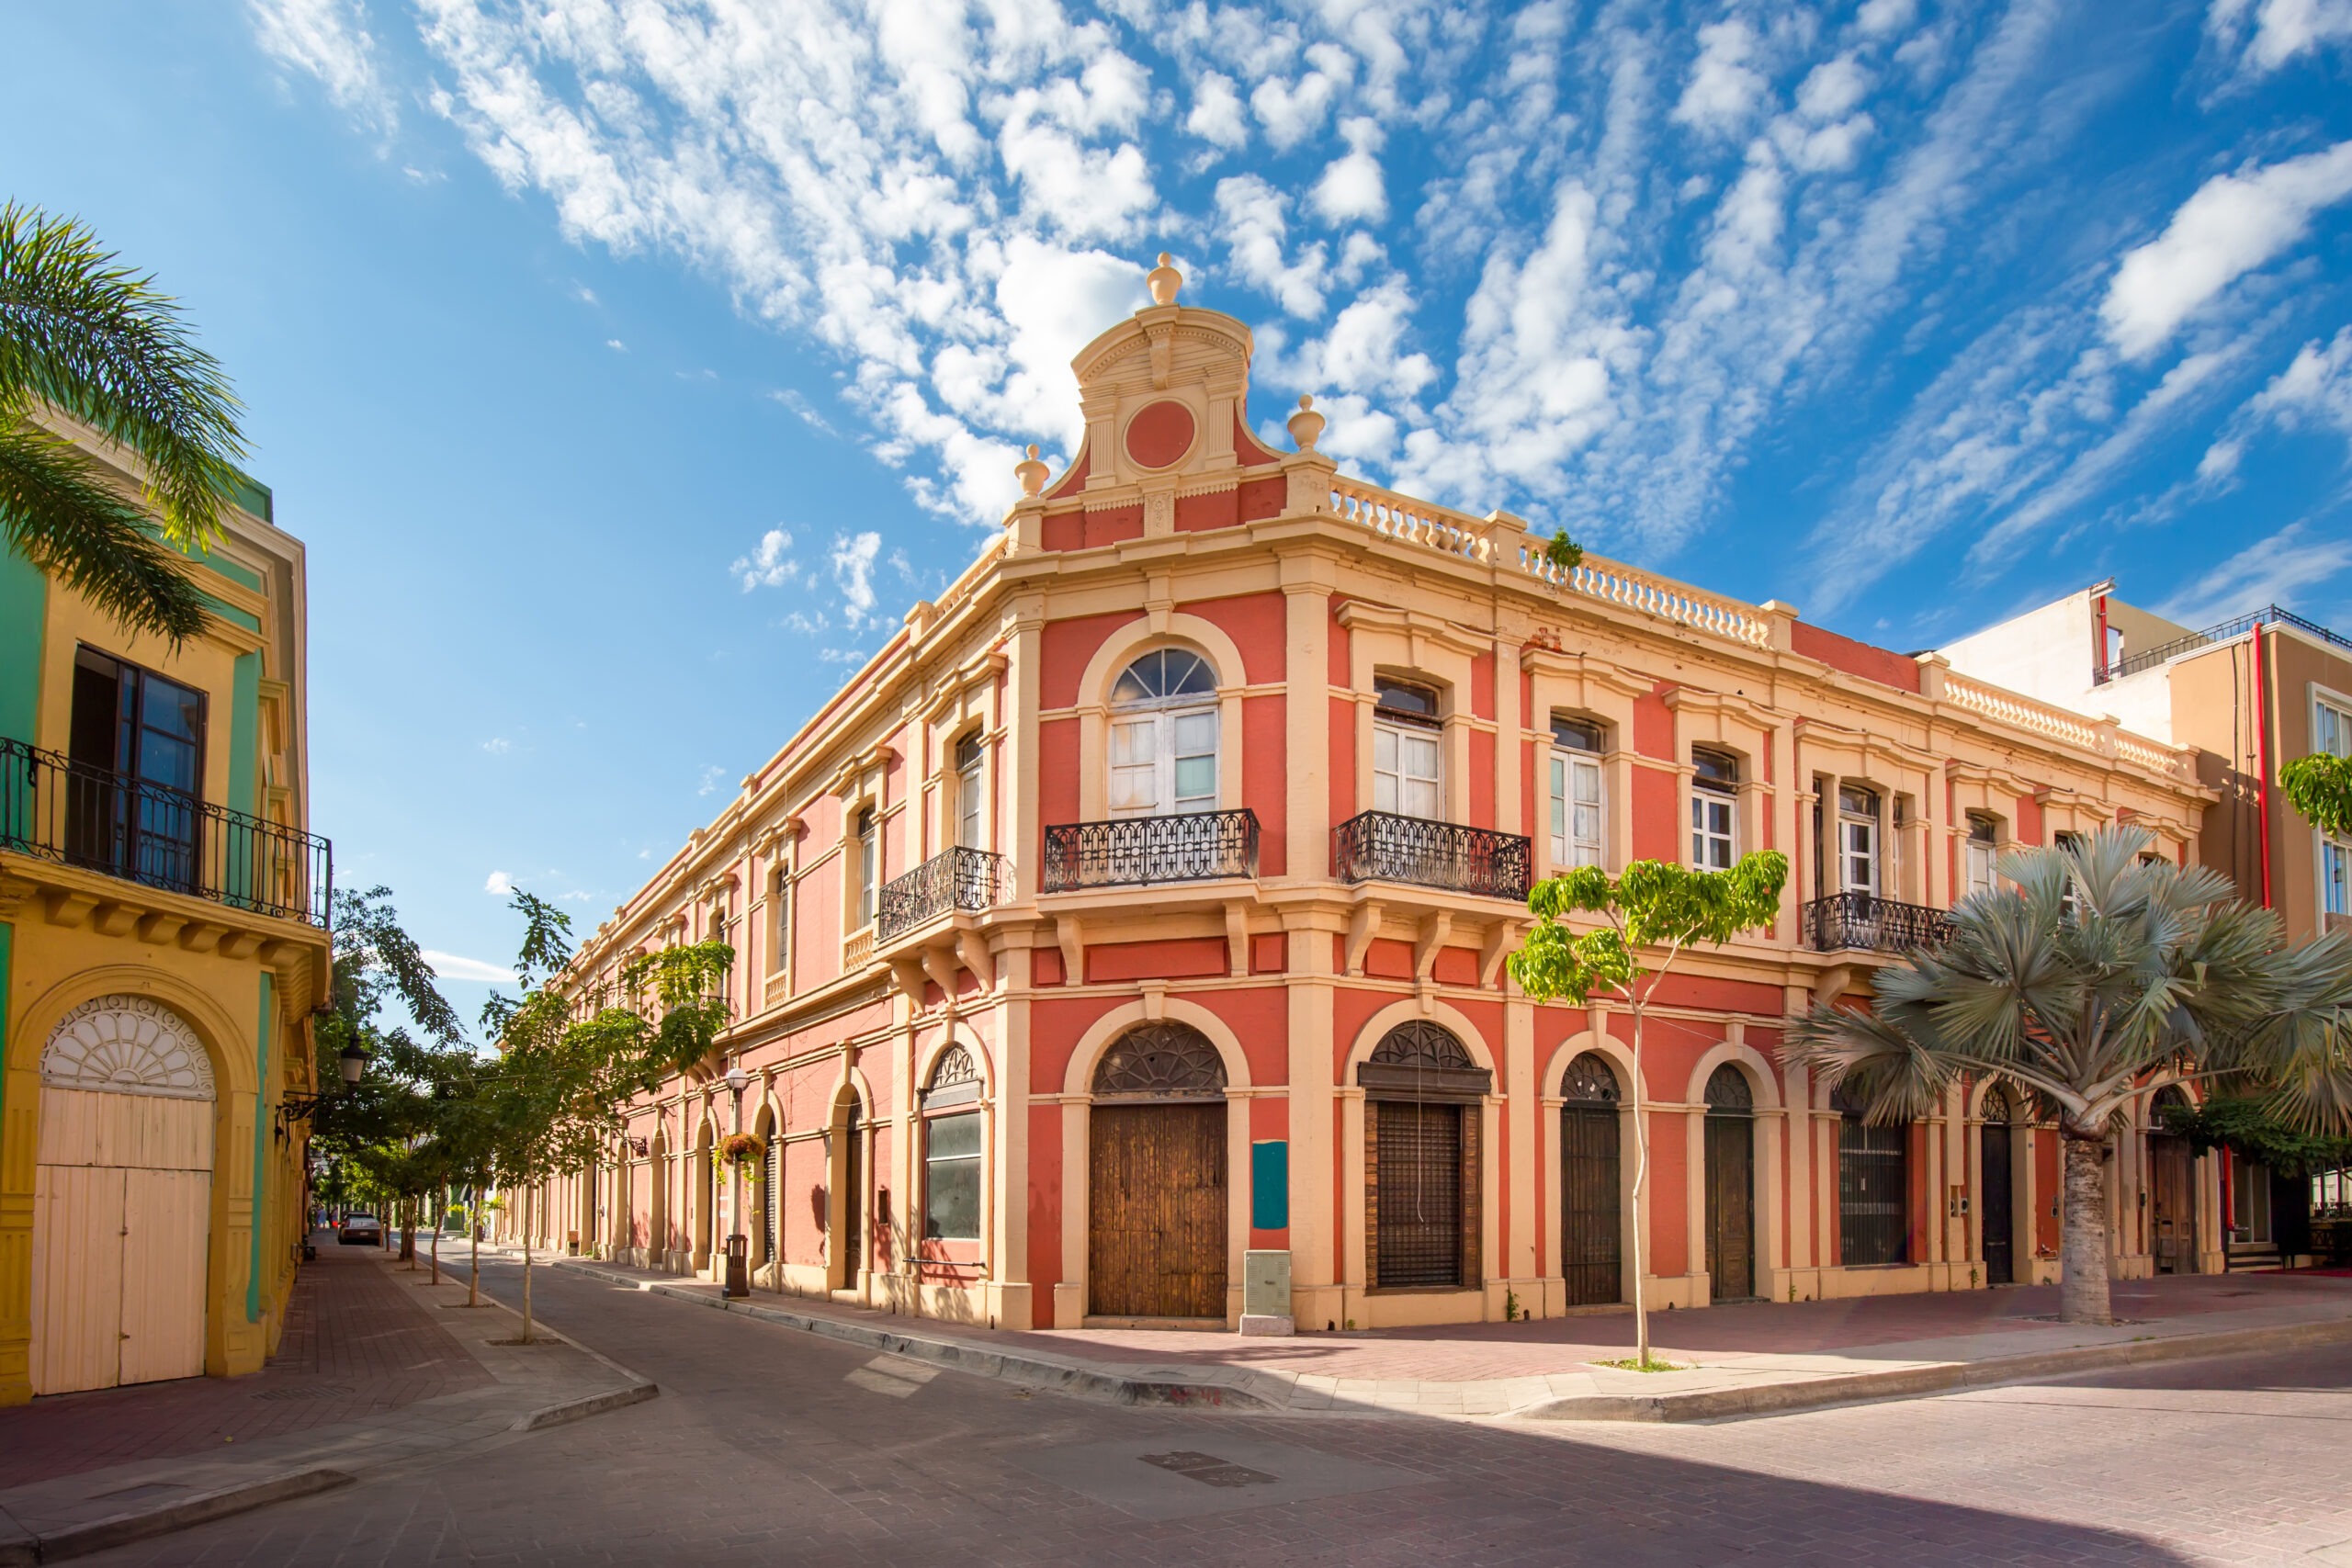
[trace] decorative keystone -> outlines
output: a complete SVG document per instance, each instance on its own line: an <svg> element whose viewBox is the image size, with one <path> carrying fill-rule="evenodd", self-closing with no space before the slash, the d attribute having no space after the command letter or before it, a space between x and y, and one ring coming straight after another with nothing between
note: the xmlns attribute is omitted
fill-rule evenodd
<svg viewBox="0 0 2352 1568"><path fill-rule="evenodd" d="M1325 416L1314 411L1311 395L1302 395L1299 400L1299 411L1289 417L1286 424L1299 452L1310 452L1315 450L1317 441L1328 423Z"/></svg>
<svg viewBox="0 0 2352 1568"><path fill-rule="evenodd" d="M1168 253L1160 253L1157 258L1158 265L1148 275L1147 283L1156 305L1164 306L1174 305L1184 276L1171 265L1171 255Z"/></svg>
<svg viewBox="0 0 2352 1568"><path fill-rule="evenodd" d="M1050 475L1049 467L1039 459L1039 446L1034 443L1027 446L1025 459L1016 465L1014 471L1024 497L1037 497Z"/></svg>

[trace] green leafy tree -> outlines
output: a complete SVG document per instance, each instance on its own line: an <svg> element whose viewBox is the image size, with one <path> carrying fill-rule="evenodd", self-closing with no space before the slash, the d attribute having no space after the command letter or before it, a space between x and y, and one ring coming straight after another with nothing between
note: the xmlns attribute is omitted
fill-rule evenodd
<svg viewBox="0 0 2352 1568"><path fill-rule="evenodd" d="M2325 833L2341 838L2352 838L2352 758L2320 753L2290 761L2278 770L2281 790L2301 815Z"/></svg>
<svg viewBox="0 0 2352 1568"><path fill-rule="evenodd" d="M126 628L162 636L175 647L204 630L209 604L177 552L200 551L220 536L225 498L234 493L243 449L236 400L218 361L196 344L175 302L144 276L126 268L78 221L12 204L0 209L0 539L31 564L75 590ZM138 452L145 468L142 497L123 494L87 454L34 419L43 407L62 411Z"/></svg>
<svg viewBox="0 0 2352 1568"><path fill-rule="evenodd" d="M2154 839L2142 828L2108 827L2073 846L2011 851L1997 868L2012 886L1972 894L1954 908L1950 940L1875 974L1870 1010L1817 1006L1791 1030L1783 1054L1855 1089L1871 1122L1896 1125L1928 1114L1962 1077L1995 1077L2018 1085L2058 1127L2064 1153L2061 1317L2066 1322L2109 1323L2104 1161L2109 1142L2136 1102L2173 1082L2206 1079L2260 1093L2271 1115L2310 1132L2352 1129L2352 1068L2343 1031L2352 1001L2352 946L2337 936L2290 947L2278 915L2239 902L2228 879L2204 867L2183 868L2148 855Z"/></svg>
<svg viewBox="0 0 2352 1568"><path fill-rule="evenodd" d="M1785 857L1770 851L1749 853L1727 871L1705 872L1654 860L1635 861L1614 879L1597 867L1577 868L1540 882L1530 891L1529 907L1539 921L1507 965L1520 989L1538 1001L1568 1000L1583 1005L1596 992L1617 997L1628 1009L1633 1027L1632 1108L1636 1150L1633 1204L1639 1214L1649 1168L1649 1131L1643 1103L1645 1021L1658 986L1683 952L1697 944L1719 946L1746 931L1771 924L1789 870ZM1646 1271L1640 1223L1632 1225L1638 1368L1653 1367L1644 1283ZM1593 922L1579 933L1569 921L1582 916Z"/></svg>

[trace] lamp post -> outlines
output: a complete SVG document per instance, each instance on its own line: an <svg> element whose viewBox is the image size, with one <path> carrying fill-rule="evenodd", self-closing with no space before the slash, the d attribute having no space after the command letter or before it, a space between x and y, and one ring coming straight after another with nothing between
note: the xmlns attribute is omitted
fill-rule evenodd
<svg viewBox="0 0 2352 1568"><path fill-rule="evenodd" d="M728 1237L724 1295L729 1298L744 1298L749 1296L747 1243L742 1228L743 1186L741 1161L730 1158L729 1233ZM742 1132L742 1097L751 1078L738 1061L731 1063L724 1078L733 1096L733 1133L740 1135Z"/></svg>

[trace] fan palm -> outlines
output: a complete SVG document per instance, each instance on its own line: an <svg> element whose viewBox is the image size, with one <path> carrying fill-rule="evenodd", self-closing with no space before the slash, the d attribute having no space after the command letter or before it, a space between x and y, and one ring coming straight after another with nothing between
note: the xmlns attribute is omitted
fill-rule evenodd
<svg viewBox="0 0 2352 1568"><path fill-rule="evenodd" d="M243 450L235 400L217 360L194 344L174 302L102 247L86 225L12 204L0 208L0 538L36 567L77 591L126 628L160 635L175 646L204 629L208 600L186 569L182 556L215 541ZM74 442L37 422L43 409L59 411L139 454L145 469L141 497L126 494Z"/></svg>
<svg viewBox="0 0 2352 1568"><path fill-rule="evenodd" d="M2010 1081L2056 1121L2064 1154L2061 1318L2070 1322L2110 1322L2106 1240L2105 1145L2135 1100L2177 1080L2229 1079L2264 1093L2275 1112L2304 1128L2338 1130L2352 1123L2352 1070L2343 1032L2352 1014L2352 945L2337 935L2290 947L2276 914L2239 902L2227 877L2144 858L2153 838L2143 829L2113 826L2064 849L2025 849L2003 856L1998 871L2013 886L1970 895L1954 909L1950 941L1875 975L1871 1010L1817 1006L1792 1027L1783 1054L1856 1092L1873 1123L1902 1123L1928 1114L1962 1075Z"/></svg>

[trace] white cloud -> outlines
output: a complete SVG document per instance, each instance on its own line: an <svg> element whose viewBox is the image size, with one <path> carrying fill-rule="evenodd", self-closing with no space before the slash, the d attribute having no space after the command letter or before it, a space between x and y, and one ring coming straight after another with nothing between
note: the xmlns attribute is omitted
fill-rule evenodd
<svg viewBox="0 0 2352 1568"><path fill-rule="evenodd" d="M1317 45L1307 51L1316 67L1301 73L1295 82L1272 74L1259 82L1250 96L1250 107L1274 149L1281 152L1294 146L1321 125L1331 105L1352 73L1351 60L1346 52L1327 45Z"/></svg>
<svg viewBox="0 0 2352 1568"><path fill-rule="evenodd" d="M467 982L481 982L499 985L514 985L517 980L513 971L487 962L431 949L423 949L421 954L439 979Z"/></svg>
<svg viewBox="0 0 2352 1568"><path fill-rule="evenodd" d="M797 580L800 569L790 554L792 535L780 527L765 531L752 553L736 559L729 570L738 578L744 592L749 592L762 587L782 587Z"/></svg>
<svg viewBox="0 0 2352 1568"><path fill-rule="evenodd" d="M2214 0L2208 13L2207 28L2229 49L2234 50L2244 39L2249 12L2255 28L2242 57L2247 68L2263 73L2276 70L2304 53L2315 52L2324 45L2352 39L2352 0L2263 0L2250 5L2247 0Z"/></svg>
<svg viewBox="0 0 2352 1568"><path fill-rule="evenodd" d="M1770 84L1749 62L1758 51L1759 39L1751 24L1740 17L1700 28L1698 55L1684 90L1671 116L1674 121L1725 136L1736 132L1749 121Z"/></svg>
<svg viewBox="0 0 2352 1568"><path fill-rule="evenodd" d="M494 755L505 754L511 750L511 742L505 737L494 737L481 743L481 748L483 751Z"/></svg>
<svg viewBox="0 0 2352 1568"><path fill-rule="evenodd" d="M1192 134L1225 150L1236 150L1247 144L1249 134L1242 102L1230 78L1218 72L1206 72L1194 83L1193 105L1184 127Z"/></svg>
<svg viewBox="0 0 2352 1568"><path fill-rule="evenodd" d="M1256 175L1232 176L1218 182L1215 197L1234 268L1243 279L1275 299L1287 313L1308 320L1321 315L1327 283L1326 249L1319 242L1302 248L1295 260L1285 260L1287 197Z"/></svg>
<svg viewBox="0 0 2352 1568"><path fill-rule="evenodd" d="M2310 595L2352 565L2352 538L2312 537L2308 522L2298 521L2241 550L2218 566L2205 570L2157 609L2159 614L2187 626L2207 626L2275 604L2289 608L2310 602Z"/></svg>
<svg viewBox="0 0 2352 1568"><path fill-rule="evenodd" d="M1385 216L1387 207L1384 177L1377 153L1385 141L1378 121L1369 117L1354 117L1342 120L1340 128L1351 152L1329 164L1314 191L1315 206L1326 220L1335 224L1353 220L1376 220Z"/></svg>
<svg viewBox="0 0 2352 1568"><path fill-rule="evenodd" d="M374 40L364 27L364 7L353 0L249 0L249 9L257 45L277 63L315 77L336 106L389 135L397 127L397 108L379 75L374 60Z"/></svg>
<svg viewBox="0 0 2352 1568"><path fill-rule="evenodd" d="M2305 344L2291 362L2248 404L2249 412L2289 429L2307 428L2313 423L2333 428L2352 438L2352 327L2345 327L2326 344L2315 340Z"/></svg>
<svg viewBox="0 0 2352 1568"><path fill-rule="evenodd" d="M627 346L624 342L616 338L608 338L605 342L605 346L614 351L623 353L627 353Z"/></svg>
<svg viewBox="0 0 2352 1568"><path fill-rule="evenodd" d="M487 878L482 888L486 893L501 897L511 895L514 889L514 886L508 873L502 870L493 870Z"/></svg>
<svg viewBox="0 0 2352 1568"><path fill-rule="evenodd" d="M2212 177L2181 206L2162 235L2126 254L2100 307L2109 340L2129 358L2143 359L2166 344L2181 323L2245 273L2265 265L2304 236L2313 213L2352 194L2352 141L2316 153Z"/></svg>
<svg viewBox="0 0 2352 1568"><path fill-rule="evenodd" d="M875 609L876 596L872 577L881 541L878 532L868 531L837 536L829 555L834 580L841 592L844 623L854 630L867 622Z"/></svg>

